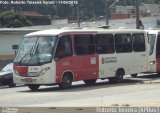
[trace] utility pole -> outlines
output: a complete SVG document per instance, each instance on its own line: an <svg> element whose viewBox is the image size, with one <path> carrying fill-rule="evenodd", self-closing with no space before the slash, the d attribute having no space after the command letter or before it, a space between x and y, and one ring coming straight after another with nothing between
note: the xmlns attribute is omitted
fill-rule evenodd
<svg viewBox="0 0 160 113"><path fill-rule="evenodd" d="M140 29L140 25L139 12L139 0L135 0L136 13L136 28L139 29Z"/></svg>
<svg viewBox="0 0 160 113"><path fill-rule="evenodd" d="M80 9L79 2L78 0L77 9L77 18L78 28L80 28Z"/></svg>
<svg viewBox="0 0 160 113"><path fill-rule="evenodd" d="M109 4L108 0L106 0L105 4L106 8L106 16L105 14L106 18L106 25L110 24L109 23Z"/></svg>
<svg viewBox="0 0 160 113"><path fill-rule="evenodd" d="M110 17L109 13L110 15L110 10L115 4L119 2L119 0L115 0L110 6L109 4L109 0L106 0L105 4L106 8L106 25L110 24L109 23L109 15Z"/></svg>

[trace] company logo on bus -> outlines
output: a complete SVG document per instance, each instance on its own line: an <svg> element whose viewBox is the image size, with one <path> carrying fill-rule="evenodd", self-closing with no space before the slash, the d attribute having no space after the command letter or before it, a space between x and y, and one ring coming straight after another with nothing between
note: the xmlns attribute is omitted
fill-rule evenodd
<svg viewBox="0 0 160 113"><path fill-rule="evenodd" d="M102 64L106 63L105 62L105 58L103 56L101 62L102 60Z"/></svg>
<svg viewBox="0 0 160 113"><path fill-rule="evenodd" d="M102 57L101 61L103 63L101 64L112 63L116 63L117 61L117 57Z"/></svg>

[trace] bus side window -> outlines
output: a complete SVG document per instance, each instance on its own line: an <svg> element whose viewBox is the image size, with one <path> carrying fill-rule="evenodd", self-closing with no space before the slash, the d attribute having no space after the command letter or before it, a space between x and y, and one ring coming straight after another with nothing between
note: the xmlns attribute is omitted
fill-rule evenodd
<svg viewBox="0 0 160 113"><path fill-rule="evenodd" d="M89 34L76 34L74 37L74 41L75 51L77 55L94 54L95 52L94 38L93 35Z"/></svg>
<svg viewBox="0 0 160 113"><path fill-rule="evenodd" d="M96 46L96 50L98 54L104 54L107 53L105 54L114 53L114 38L112 34L99 34L95 35Z"/></svg>
<svg viewBox="0 0 160 113"><path fill-rule="evenodd" d="M72 48L71 43L71 39L70 35L65 35L61 37L60 36L58 43L55 54L55 58L58 58L70 56L72 55Z"/></svg>
<svg viewBox="0 0 160 113"><path fill-rule="evenodd" d="M117 53L121 53L132 52L132 39L130 34L115 34L115 43L116 51Z"/></svg>
<svg viewBox="0 0 160 113"><path fill-rule="evenodd" d="M144 34L134 34L132 35L133 43L133 50L136 52L141 52L145 51L145 39Z"/></svg>

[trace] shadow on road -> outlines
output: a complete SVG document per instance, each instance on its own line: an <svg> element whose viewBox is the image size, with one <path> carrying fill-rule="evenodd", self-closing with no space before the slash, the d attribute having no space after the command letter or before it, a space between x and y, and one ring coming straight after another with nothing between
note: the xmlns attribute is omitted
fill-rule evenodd
<svg viewBox="0 0 160 113"><path fill-rule="evenodd" d="M6 85L0 85L0 89L10 89L14 88L23 87L25 85L14 86L16 87L10 87Z"/></svg>
<svg viewBox="0 0 160 113"><path fill-rule="evenodd" d="M156 74L146 74L148 75L137 76L137 78L144 78L152 80L160 79L160 75Z"/></svg>
<svg viewBox="0 0 160 113"><path fill-rule="evenodd" d="M157 80L159 79L160 81L160 76L159 76L155 74L156 75L149 75L139 76L135 78L129 77L125 78L122 83L109 83L108 80L103 80L101 81L96 83L96 84L89 86L86 85L82 83L80 84L73 84L71 88L69 89L60 89L57 85L52 87L43 87L39 89L36 91L32 91L28 89L24 91L17 91L20 92L26 92L31 93L35 92L33 93L39 92L37 93L42 92L46 93L49 92L77 92L89 90L93 90L101 88L105 88L116 87L130 85L140 84L144 84L144 81L150 81Z"/></svg>

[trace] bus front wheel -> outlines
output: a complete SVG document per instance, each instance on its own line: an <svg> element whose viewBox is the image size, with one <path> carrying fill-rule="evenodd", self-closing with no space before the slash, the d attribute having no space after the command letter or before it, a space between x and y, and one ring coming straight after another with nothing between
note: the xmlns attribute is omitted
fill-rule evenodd
<svg viewBox="0 0 160 113"><path fill-rule="evenodd" d="M40 86L41 85L33 84L28 84L27 86L32 90L34 91L38 89Z"/></svg>
<svg viewBox="0 0 160 113"><path fill-rule="evenodd" d="M93 79L89 80L84 80L84 83L87 85L91 85L95 84L96 80L97 79Z"/></svg>
<svg viewBox="0 0 160 113"><path fill-rule="evenodd" d="M16 85L13 80L13 79L9 82L8 86L11 88L16 86Z"/></svg>
<svg viewBox="0 0 160 113"><path fill-rule="evenodd" d="M71 74L65 74L62 79L62 81L59 85L59 87L63 89L67 89L71 87L73 79L72 80L72 76L69 75Z"/></svg>

